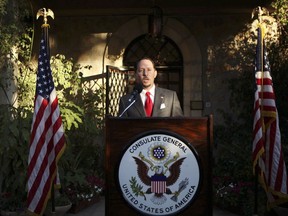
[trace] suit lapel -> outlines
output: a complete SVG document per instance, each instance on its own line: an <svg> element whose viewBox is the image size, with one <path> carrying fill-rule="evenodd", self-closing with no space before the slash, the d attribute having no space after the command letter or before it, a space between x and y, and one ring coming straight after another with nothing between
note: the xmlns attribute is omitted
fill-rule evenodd
<svg viewBox="0 0 288 216"><path fill-rule="evenodd" d="M152 115L153 117L158 116L158 111L160 110L160 106L164 97L164 95L162 91L157 86L155 89L155 93L154 102L153 111Z"/></svg>
<svg viewBox="0 0 288 216"><path fill-rule="evenodd" d="M140 96L138 93L137 98L134 105L135 108L140 115L142 117L146 117L146 115L145 110L144 110L142 101Z"/></svg>

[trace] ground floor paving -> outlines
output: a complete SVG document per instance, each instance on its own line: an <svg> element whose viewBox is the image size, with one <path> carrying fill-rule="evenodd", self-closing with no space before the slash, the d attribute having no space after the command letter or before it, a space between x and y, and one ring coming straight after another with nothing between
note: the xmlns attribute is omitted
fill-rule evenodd
<svg viewBox="0 0 288 216"><path fill-rule="evenodd" d="M105 198L101 198L100 202L97 203L92 206L89 207L84 209L76 214L71 214L69 213L64 216L105 216ZM235 216L237 215L220 209L216 207L214 207L213 212L213 216ZM121 215L120 213L119 215Z"/></svg>

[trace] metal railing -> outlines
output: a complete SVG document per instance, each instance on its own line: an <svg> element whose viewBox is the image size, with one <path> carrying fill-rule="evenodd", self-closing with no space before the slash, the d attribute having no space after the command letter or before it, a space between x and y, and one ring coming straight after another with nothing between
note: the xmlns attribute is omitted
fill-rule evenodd
<svg viewBox="0 0 288 216"><path fill-rule="evenodd" d="M129 77L129 72L128 68L120 68L108 65L106 68L106 72L101 74L82 78L82 91L103 91L101 101L102 101L101 105L104 111L103 116L107 115L114 116L118 116L119 102L120 97L129 92L129 87L128 83Z"/></svg>

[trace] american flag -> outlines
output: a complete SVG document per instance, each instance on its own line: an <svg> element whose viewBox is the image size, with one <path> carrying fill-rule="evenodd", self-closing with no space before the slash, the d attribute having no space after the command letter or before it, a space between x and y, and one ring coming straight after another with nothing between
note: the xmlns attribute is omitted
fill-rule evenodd
<svg viewBox="0 0 288 216"><path fill-rule="evenodd" d="M288 187L287 182L286 166L283 157L281 142L281 136L279 126L278 112L276 106L275 97L272 80L270 73L270 68L267 51L266 52L263 36L263 30L260 26L258 29L258 37L256 53L256 59L255 72L256 86L254 106L253 140L253 149L252 153L253 159L253 173L258 176L259 181L265 190L267 195L269 207L288 201L287 191Z"/></svg>
<svg viewBox="0 0 288 216"><path fill-rule="evenodd" d="M65 143L64 132L57 98L51 71L48 40L48 29L43 28L38 61L38 68L36 86L36 92L34 104L34 113L31 131L31 136L29 149L28 168L28 183L27 181L28 188L27 207L29 212L31 212L35 215L41 215L45 209L48 200L50 196L51 189L57 175L57 163L65 148Z"/></svg>

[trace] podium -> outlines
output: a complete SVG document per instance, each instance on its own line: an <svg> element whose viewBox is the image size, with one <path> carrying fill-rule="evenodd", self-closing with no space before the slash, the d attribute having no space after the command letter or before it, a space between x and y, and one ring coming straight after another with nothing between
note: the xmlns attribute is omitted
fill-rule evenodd
<svg viewBox="0 0 288 216"><path fill-rule="evenodd" d="M105 215L112 216L124 215L128 216L141 215L175 215L194 216L213 215L212 166L213 124L212 116L197 118L141 118L143 119L107 117L105 130L106 152L105 170L106 174ZM156 188L153 185L155 181L158 184ZM156 156L149 153L153 151Z"/></svg>

